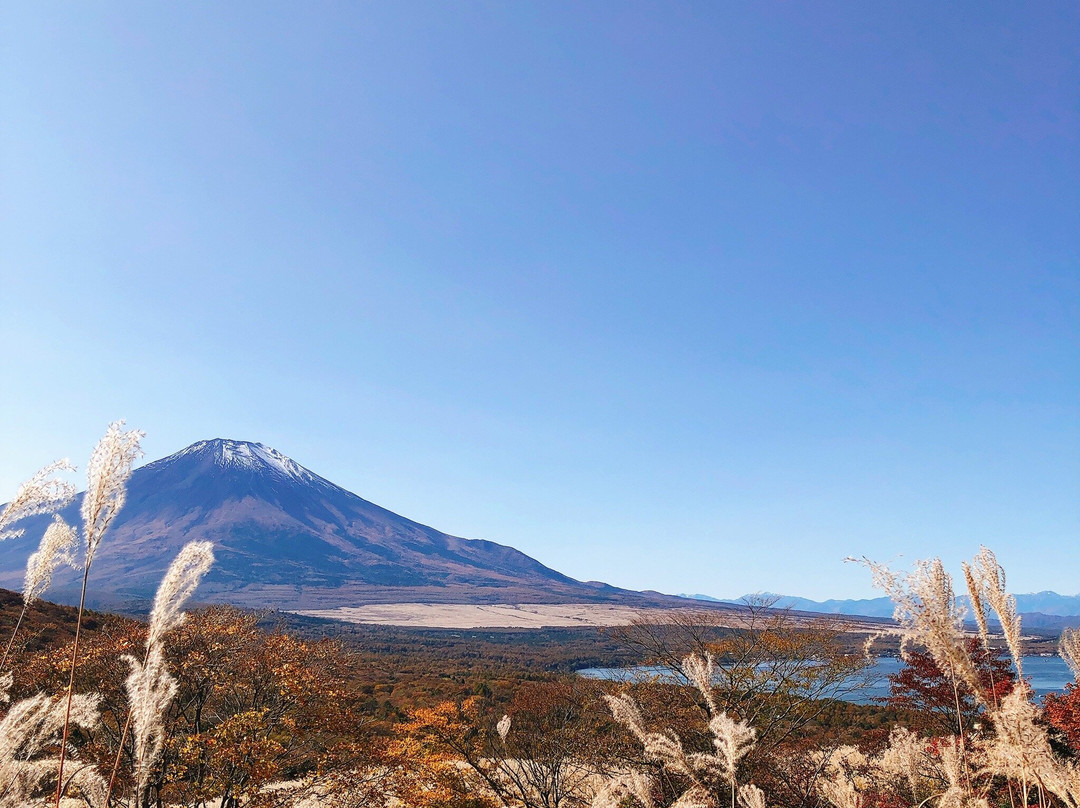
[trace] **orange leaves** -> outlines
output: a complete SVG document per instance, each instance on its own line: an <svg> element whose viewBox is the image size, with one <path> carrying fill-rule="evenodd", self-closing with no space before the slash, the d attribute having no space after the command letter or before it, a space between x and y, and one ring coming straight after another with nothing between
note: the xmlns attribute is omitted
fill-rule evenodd
<svg viewBox="0 0 1080 808"><path fill-rule="evenodd" d="M409 713L409 722L399 725L391 751L407 775L399 785L400 795L406 804L420 808L486 808L495 804L489 795L481 792L467 773L465 760L473 760L476 749L477 726L480 719L480 699L473 697L460 703L443 702L434 707L417 709Z"/></svg>
<svg viewBox="0 0 1080 808"><path fill-rule="evenodd" d="M461 702L444 702L434 707L417 709L409 713L410 720L397 728L399 736L407 736L419 742L438 756L439 749L459 755L471 750L477 734L477 727L480 711L480 700L476 697L471 697Z"/></svg>

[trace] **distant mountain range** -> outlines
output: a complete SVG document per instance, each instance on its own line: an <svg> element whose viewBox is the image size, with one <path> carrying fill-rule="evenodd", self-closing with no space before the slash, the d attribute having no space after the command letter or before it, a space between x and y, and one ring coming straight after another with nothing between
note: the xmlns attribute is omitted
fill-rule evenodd
<svg viewBox="0 0 1080 808"><path fill-rule="evenodd" d="M133 471L126 503L103 542L91 570L89 600L99 606L117 607L151 597L167 566L187 540L212 540L218 560L198 591L201 600L288 609L321 608L392 602L491 603L640 602L642 598L677 603L675 597L630 592L601 583L577 581L512 548L489 541L453 537L379 507L321 477L277 451L258 443L219 439L199 442L177 453ZM27 558L35 548L49 520L46 516L24 521L25 536L0 543L0 586L19 590ZM58 575L48 598L64 604L76 601L79 578L71 569ZM82 494L61 514L72 524L78 524Z"/></svg>
<svg viewBox="0 0 1080 808"><path fill-rule="evenodd" d="M740 603L749 598L763 598L774 600L777 607L819 613L891 618L893 613L893 602L887 597L868 599L834 599L819 601L793 596L761 593L754 595L748 595L736 600L727 600L699 594L679 596L685 598L716 603ZM1080 622L1080 595L1068 596L1049 591L1016 595L1018 612L1033 616L1037 615L1048 618L1074 618ZM1048 620L1039 622L1055 623L1059 622L1068 623L1074 622L1068 619L1061 621ZM962 602L967 606L967 598L961 598Z"/></svg>

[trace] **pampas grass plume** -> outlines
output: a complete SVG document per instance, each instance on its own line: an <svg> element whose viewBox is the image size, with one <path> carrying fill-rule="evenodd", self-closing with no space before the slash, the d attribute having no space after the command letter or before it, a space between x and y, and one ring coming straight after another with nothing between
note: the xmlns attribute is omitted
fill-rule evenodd
<svg viewBox="0 0 1080 808"><path fill-rule="evenodd" d="M28 558L22 593L25 607L32 605L51 584L54 572L60 564L73 564L76 546L78 541L76 531L59 516L55 516L53 521L45 532L37 550Z"/></svg>
<svg viewBox="0 0 1080 808"><path fill-rule="evenodd" d="M171 565L158 588L151 614L145 657L141 662L133 657L125 657L132 670L124 684L128 697L136 763L136 804L143 798L150 774L160 757L164 741L165 715L178 689L176 679L169 673L164 656L164 635L182 622L185 616L182 609L214 561L211 542L197 541L186 544Z"/></svg>
<svg viewBox="0 0 1080 808"><path fill-rule="evenodd" d="M1005 572L993 552L984 546L975 559L975 566L983 588L985 599L996 614L999 621L1019 678L1023 677L1022 660L1021 629L1020 617L1017 612L1015 597L1007 593Z"/></svg>
<svg viewBox="0 0 1080 808"><path fill-rule="evenodd" d="M1059 652L1061 656L1065 661L1073 674L1075 680L1080 681L1080 629L1065 629L1061 635L1059 643Z"/></svg>
<svg viewBox="0 0 1080 808"><path fill-rule="evenodd" d="M145 792L151 771L163 750L165 714L178 689L177 680L169 673L161 646L155 646L150 649L143 663L131 656L124 657L131 667L131 672L125 682L131 713L131 721L135 751L137 791L137 803Z"/></svg>
<svg viewBox="0 0 1080 808"><path fill-rule="evenodd" d="M691 684L699 691L706 700L709 707L710 714L717 712L717 707L712 690L715 673L715 663L711 654L707 653L703 655L692 654L683 660L681 665L683 673Z"/></svg>
<svg viewBox="0 0 1080 808"><path fill-rule="evenodd" d="M214 563L213 544L207 541L194 541L185 545L170 566L156 593L151 613L147 643L148 647L160 645L165 634L182 623L185 617L182 609L206 573Z"/></svg>
<svg viewBox="0 0 1080 808"><path fill-rule="evenodd" d="M747 784L739 787L738 792L738 799L739 805L743 808L766 808L766 800L764 792L759 788L752 784Z"/></svg>
<svg viewBox="0 0 1080 808"><path fill-rule="evenodd" d="M140 442L145 433L138 430L124 431L124 420L118 420L109 426L104 436L94 449L88 467L88 486L83 500L81 512L84 523L84 537L86 544L86 567L90 565L105 532L126 501L126 484L131 474L134 461L142 454Z"/></svg>
<svg viewBox="0 0 1080 808"><path fill-rule="evenodd" d="M624 726L640 739L645 738L645 732L643 728L643 720L636 701L628 694L623 693L612 696L605 693L604 697L616 722Z"/></svg>
<svg viewBox="0 0 1080 808"><path fill-rule="evenodd" d="M0 723L0 777L4 790L0 797L0 808L24 808L32 803L31 796L56 769L55 759L36 757L42 749L55 743L55 738L69 721L89 731L98 724L101 696L97 694L82 694L72 697L69 709L65 699L39 694L13 705ZM89 767L81 767L71 782L90 796L92 806L102 806L103 782L99 775ZM5 675L3 684L5 696L11 680Z"/></svg>
<svg viewBox="0 0 1080 808"><path fill-rule="evenodd" d="M645 773L635 770L630 770L604 780L591 801L591 808L626 808L628 799L634 799L644 808L654 808L654 801L652 797L652 781Z"/></svg>
<svg viewBox="0 0 1080 808"><path fill-rule="evenodd" d="M76 470L68 460L64 459L55 462L41 469L20 487L13 498L0 514L0 540L18 537L23 534L23 530L11 530L10 526L28 517L44 513L53 513L69 504L76 494L76 487L69 482L57 478L53 475L59 472Z"/></svg>
<svg viewBox="0 0 1080 808"><path fill-rule="evenodd" d="M709 721L709 728L713 736L713 742L725 776L729 782L734 783L738 762L753 748L757 734L755 730L743 721L737 721L722 711Z"/></svg>

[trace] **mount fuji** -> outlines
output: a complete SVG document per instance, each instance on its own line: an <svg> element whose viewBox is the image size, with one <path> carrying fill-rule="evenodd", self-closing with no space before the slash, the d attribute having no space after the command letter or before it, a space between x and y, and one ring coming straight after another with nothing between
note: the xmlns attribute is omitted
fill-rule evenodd
<svg viewBox="0 0 1080 808"><path fill-rule="evenodd" d="M198 539L213 541L217 562L198 590L200 601L285 609L330 608L368 603L423 602L434 603L542 603L639 601L655 596L621 590L601 583L577 581L510 547L484 540L456 538L388 511L328 481L278 451L258 443L219 439L200 442L135 470L129 482L126 503L105 537L91 569L87 601L97 606L113 607L142 603L152 596L167 566L187 541ZM19 589L27 560L49 522L46 516L24 521L25 535L0 543L0 586ZM66 603L76 602L81 576L68 569L58 572L47 598ZM71 524L78 525L82 494L60 514Z"/></svg>

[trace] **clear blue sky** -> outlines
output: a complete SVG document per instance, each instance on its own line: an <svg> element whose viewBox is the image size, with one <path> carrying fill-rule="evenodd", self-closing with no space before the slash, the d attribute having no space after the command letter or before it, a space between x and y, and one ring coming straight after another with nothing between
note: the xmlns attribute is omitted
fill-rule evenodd
<svg viewBox="0 0 1080 808"><path fill-rule="evenodd" d="M107 423L118 416L147 431L147 460L211 436L263 441L366 498L449 533L506 542L573 576L638 588L734 595L763 589L816 597L869 595L866 572L841 564L849 554L904 561L939 553L952 564L986 544L998 550L1016 590L1080 591L1080 12L1076 2L1012 3L269 3L5 3L0 18L0 496L56 455L84 459Z"/></svg>

